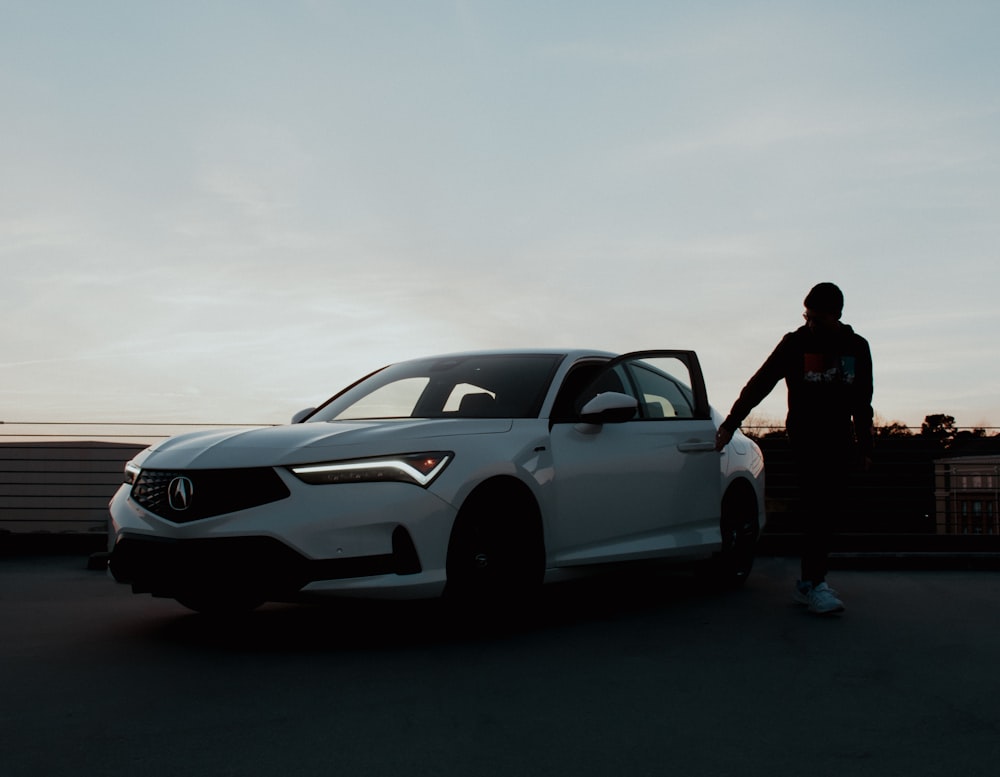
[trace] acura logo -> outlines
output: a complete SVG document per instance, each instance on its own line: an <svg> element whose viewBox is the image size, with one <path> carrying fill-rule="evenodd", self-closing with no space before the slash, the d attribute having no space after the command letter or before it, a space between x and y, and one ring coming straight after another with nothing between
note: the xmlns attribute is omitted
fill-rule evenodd
<svg viewBox="0 0 1000 777"><path fill-rule="evenodd" d="M182 511L186 510L190 507L194 489L194 485L190 479L182 476L172 479L168 485L167 491L169 504L174 511Z"/></svg>

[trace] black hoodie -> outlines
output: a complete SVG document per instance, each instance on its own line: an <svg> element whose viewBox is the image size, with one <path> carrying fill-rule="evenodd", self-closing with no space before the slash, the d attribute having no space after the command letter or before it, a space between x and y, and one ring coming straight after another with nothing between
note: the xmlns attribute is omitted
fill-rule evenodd
<svg viewBox="0 0 1000 777"><path fill-rule="evenodd" d="M872 446L873 409L871 404L873 391L872 362L869 344L848 325L842 324L833 332L814 332L807 325L787 334L744 388L722 426L734 432L746 417L773 389L782 378L786 381L788 393L787 433L795 446L827 446L839 448L856 440L863 454L869 452Z"/></svg>

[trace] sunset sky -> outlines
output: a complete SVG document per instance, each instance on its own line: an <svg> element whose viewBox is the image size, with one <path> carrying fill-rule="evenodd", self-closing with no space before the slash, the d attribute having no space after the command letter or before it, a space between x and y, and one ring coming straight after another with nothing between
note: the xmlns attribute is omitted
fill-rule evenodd
<svg viewBox="0 0 1000 777"><path fill-rule="evenodd" d="M466 349L578 345L605 349L692 348L701 356L713 403L723 412L784 333L801 325L802 299L814 282L834 280L848 297L843 318L870 341L875 359L877 416L918 426L927 413L951 413L959 425L1000 426L1000 44L1000 2L979 2L588 2L315 0L190 2L0 0L0 264L0 421L277 423L389 361ZM784 391L779 386L759 412L782 419Z"/></svg>

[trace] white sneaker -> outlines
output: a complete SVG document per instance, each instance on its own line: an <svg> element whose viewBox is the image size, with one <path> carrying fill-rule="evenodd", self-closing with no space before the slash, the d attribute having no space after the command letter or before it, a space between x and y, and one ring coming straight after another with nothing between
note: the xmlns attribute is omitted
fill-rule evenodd
<svg viewBox="0 0 1000 777"><path fill-rule="evenodd" d="M812 586L808 594L808 608L810 612L817 614L828 614L845 611L844 603L838 598L833 590L825 582L813 587Z"/></svg>
<svg viewBox="0 0 1000 777"><path fill-rule="evenodd" d="M810 598L813 588L812 582L797 580L792 595L793 601L807 607L810 603ZM839 597L838 592L824 582L821 586L825 586L825 590L835 598Z"/></svg>
<svg viewBox="0 0 1000 777"><path fill-rule="evenodd" d="M795 585L792 596L794 602L803 605L809 605L809 594L812 589L812 584L806 581L798 580Z"/></svg>

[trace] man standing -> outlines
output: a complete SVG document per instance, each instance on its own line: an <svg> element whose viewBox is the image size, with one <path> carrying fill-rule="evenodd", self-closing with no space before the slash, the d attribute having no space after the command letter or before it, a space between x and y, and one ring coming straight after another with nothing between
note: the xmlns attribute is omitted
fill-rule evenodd
<svg viewBox="0 0 1000 777"><path fill-rule="evenodd" d="M817 614L840 612L845 606L826 582L830 538L834 522L844 508L848 473L857 461L869 466L873 442L872 359L868 342L840 320L844 302L842 291L833 283L819 283L805 296L805 325L785 336L745 387L716 435L716 449L722 451L748 414L784 379L787 385L788 407L786 425L799 479L799 502L803 531L801 577L794 590L795 599Z"/></svg>

